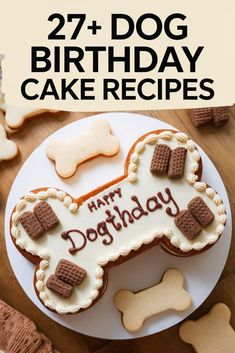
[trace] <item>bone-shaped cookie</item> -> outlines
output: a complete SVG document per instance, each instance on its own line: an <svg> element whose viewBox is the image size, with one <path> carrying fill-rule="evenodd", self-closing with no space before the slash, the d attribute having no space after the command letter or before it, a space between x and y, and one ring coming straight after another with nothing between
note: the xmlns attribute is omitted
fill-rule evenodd
<svg viewBox="0 0 235 353"><path fill-rule="evenodd" d="M194 142L183 133L164 130L151 132L139 138L132 147L126 159L124 174L118 178L78 198L73 198L64 191L43 187L24 196L15 207L11 219L11 233L16 246L31 261L37 264L35 279L36 292L45 306L60 313L76 313L89 307L103 294L107 281L108 269L155 245L160 245L169 252L182 256L191 256L206 250L216 243L223 231L226 220L226 211L220 196L205 183L200 181L202 166L199 153ZM181 179L168 178L167 169L161 170L161 175L151 172L152 157L156 168L159 161L155 154L156 145L166 144L172 152L174 165L170 168L178 178L176 155L179 147L187 150L186 158L180 160L180 169L182 173L182 160L184 163L184 170ZM53 277L53 289L56 285L57 294L46 286L48 278L57 273L56 268L61 259L67 260L83 269L87 274L82 283L72 288L60 282L57 277ZM42 200L48 203L60 222L55 227L45 230L47 225L55 225L50 209L46 204L37 206ZM66 292L67 300L57 293ZM27 230L29 226L33 227L28 235ZM37 209L42 209L39 218ZM200 213L197 207L202 207ZM194 231L194 224L198 228Z"/></svg>
<svg viewBox="0 0 235 353"><path fill-rule="evenodd" d="M13 132L20 128L24 123L26 119L36 117L43 113L48 111L52 113L53 112L59 112L56 110L38 109L31 107L27 108L27 107L20 108L22 107L12 107L8 105L5 101L5 96L3 91L2 90L2 62L5 56L1 55L0 56L0 111L4 112L5 118L5 127L8 132Z"/></svg>
<svg viewBox="0 0 235 353"><path fill-rule="evenodd" d="M5 117L5 121L6 129L10 131L10 132L15 131L21 127L24 123L26 119L28 119L40 116L43 113L47 112L54 113L59 112L56 110L39 109L28 107L12 107L7 105L2 98L1 101L0 105L0 109L3 113Z"/></svg>
<svg viewBox="0 0 235 353"><path fill-rule="evenodd" d="M186 321L181 325L179 333L182 340L192 345L197 353L235 353L235 332L231 325L230 326L231 313L230 309L223 303L219 303L214 305L208 314L195 321Z"/></svg>
<svg viewBox="0 0 235 353"><path fill-rule="evenodd" d="M5 160L9 160L13 158L17 155L18 150L16 144L12 141L8 139L4 128L1 124L0 126L0 161Z"/></svg>
<svg viewBox="0 0 235 353"><path fill-rule="evenodd" d="M190 307L191 303L191 297L184 288L184 278L181 272L175 269L168 269L165 273L160 283L136 293L128 290L122 290L116 293L114 300L115 307L122 313L122 321L125 328L129 331L133 332L139 330L143 325L145 320L156 314L172 309L176 311L183 311Z"/></svg>
<svg viewBox="0 0 235 353"><path fill-rule="evenodd" d="M76 138L71 140L59 141L53 141L47 146L46 153L49 158L55 161L56 169L59 176L66 178L72 176L76 171L78 165L87 160L98 155L111 156L115 154L119 151L119 143L117 138L111 134L110 127L106 120L102 119L98 119L92 123L89 130L85 134L81 135Z"/></svg>

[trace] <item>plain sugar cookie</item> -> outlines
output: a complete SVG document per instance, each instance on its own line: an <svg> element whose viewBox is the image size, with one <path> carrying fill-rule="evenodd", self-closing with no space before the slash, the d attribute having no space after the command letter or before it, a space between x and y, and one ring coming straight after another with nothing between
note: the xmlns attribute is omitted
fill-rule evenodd
<svg viewBox="0 0 235 353"><path fill-rule="evenodd" d="M208 314L195 321L187 321L182 324L179 331L180 336L183 341L191 344L197 353L235 353L235 332L231 325L230 326L231 313L230 309L223 303L218 304L214 305Z"/></svg>
<svg viewBox="0 0 235 353"><path fill-rule="evenodd" d="M192 301L190 296L184 288L184 278L182 273L176 269L168 269L165 273L160 283L136 293L128 290L122 290L116 293L114 299L114 303L117 309L121 312L123 325L128 331L133 332L137 331L142 328L145 320L155 315L168 310L183 311L190 307Z"/></svg>

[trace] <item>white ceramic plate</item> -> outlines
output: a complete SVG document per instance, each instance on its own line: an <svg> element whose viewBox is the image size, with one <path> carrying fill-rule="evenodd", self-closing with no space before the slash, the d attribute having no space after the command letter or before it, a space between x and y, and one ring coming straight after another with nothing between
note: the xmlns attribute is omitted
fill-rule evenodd
<svg viewBox="0 0 235 353"><path fill-rule="evenodd" d="M80 120L66 126L56 132L47 139L35 150L24 164L16 178L8 198L5 221L5 232L8 255L14 272L19 282L26 293L33 302L39 308L47 315L64 326L87 335L110 339L127 339L149 335L171 327L185 318L198 307L208 297L220 276L228 255L231 238L231 215L229 203L226 191L222 181L216 169L205 153L199 148L203 161L203 175L202 179L218 191L223 199L227 210L228 218L225 231L219 242L207 252L190 258L179 258L166 253L158 247L152 249L109 271L109 280L107 289L104 295L94 306L82 313L74 315L58 315L48 310L41 304L36 295L33 286L34 266L17 251L10 238L9 221L12 210L20 197L29 191L44 186L52 186L64 190L75 197L85 193L100 185L112 180L123 173L123 167L126 155L136 139L145 133L157 129L172 128L172 126L155 119L134 114L122 113L106 113ZM116 291L123 288L127 288L136 291L157 283L168 268L177 268L182 271L186 279L186 286L192 297L193 304L190 309L182 313L178 313L171 311L155 316L147 320L141 330L134 334L127 332L122 326L120 314L113 305L113 297ZM120 139L121 149L119 154L112 158L98 157L80 166L76 174L68 180L63 180L56 174L53 163L48 160L45 153L45 148L51 139L60 138L70 138L85 131L93 120L103 116L110 123L113 133Z"/></svg>

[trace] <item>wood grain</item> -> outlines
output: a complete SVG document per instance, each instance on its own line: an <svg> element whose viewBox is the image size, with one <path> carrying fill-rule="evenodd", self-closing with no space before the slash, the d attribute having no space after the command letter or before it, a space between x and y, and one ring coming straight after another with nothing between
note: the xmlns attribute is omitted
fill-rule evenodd
<svg viewBox="0 0 235 353"><path fill-rule="evenodd" d="M178 328L176 327L145 339L122 342L111 342L82 335L69 330L54 322L44 314L30 301L21 288L14 276L7 257L4 240L4 215L7 198L12 184L23 163L31 153L47 136L67 124L93 114L83 113L65 113L53 114L45 114L26 122L25 126L18 132L10 136L17 144L21 153L14 160L0 163L0 168L0 289L0 298L33 320L41 331L53 341L56 348L62 353L88 353L96 351L100 353L113 353L117 352L136 353L167 352L177 353L184 352L192 352L190 347L186 349L178 337ZM230 107L230 120L228 124L220 128L216 128L212 126L197 129L191 124L188 110L162 111L141 111L135 112L160 119L173 125L178 129L185 132L203 148L217 167L223 179L229 195L233 215L235 211L235 159L234 155L235 147L235 109ZM217 298L224 300L224 288L229 286L229 290L235 292L235 276L230 275L235 271L235 242L233 239L229 257L221 278L225 284L217 286ZM213 301L210 296L206 302L208 307ZM235 308L233 303L233 314L235 315ZM200 308L199 313L206 309ZM123 127L126 122L123 118ZM228 282L224 282L226 278Z"/></svg>

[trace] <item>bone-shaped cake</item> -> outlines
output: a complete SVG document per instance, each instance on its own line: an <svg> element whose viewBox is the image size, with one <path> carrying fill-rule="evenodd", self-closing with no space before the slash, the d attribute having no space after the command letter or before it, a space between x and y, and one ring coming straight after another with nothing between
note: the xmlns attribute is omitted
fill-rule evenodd
<svg viewBox="0 0 235 353"><path fill-rule="evenodd" d="M230 323L231 316L231 312L228 306L222 303L217 303L219 304L214 305L208 314L195 321L187 321L182 324L179 331L180 336L182 340L192 345L197 353L235 353L235 332L233 328Z"/></svg>
<svg viewBox="0 0 235 353"><path fill-rule="evenodd" d="M184 288L184 278L181 272L175 269L168 269L165 273L160 283L148 288L135 293L129 290L122 290L116 293L114 299L114 303L117 308L122 314L122 321L125 328L129 331L133 332L141 329L146 319L154 315L168 310L183 311L190 307L191 303L191 297Z"/></svg>
<svg viewBox="0 0 235 353"><path fill-rule="evenodd" d="M35 281L36 292L45 306L59 313L76 313L89 307L100 298L106 287L108 269L155 245L160 245L169 252L181 256L191 256L206 250L218 241L226 223L226 211L220 196L204 182L200 181L202 170L202 162L195 144L185 133L164 130L151 132L139 138L130 150L125 163L123 175L79 198L73 198L64 191L46 187L30 192L20 199L12 213L11 222L11 233L13 241L22 254L36 264Z"/></svg>
<svg viewBox="0 0 235 353"><path fill-rule="evenodd" d="M96 120L91 124L90 128L87 132L82 135L70 140L57 140L53 141L47 146L46 153L49 158L55 161L56 167L56 171L58 175L62 177L67 178L73 175L76 171L78 165L87 160L91 158L99 155L112 156L119 151L119 143L117 138L111 134L111 130L109 125L106 120L100 118Z"/></svg>

